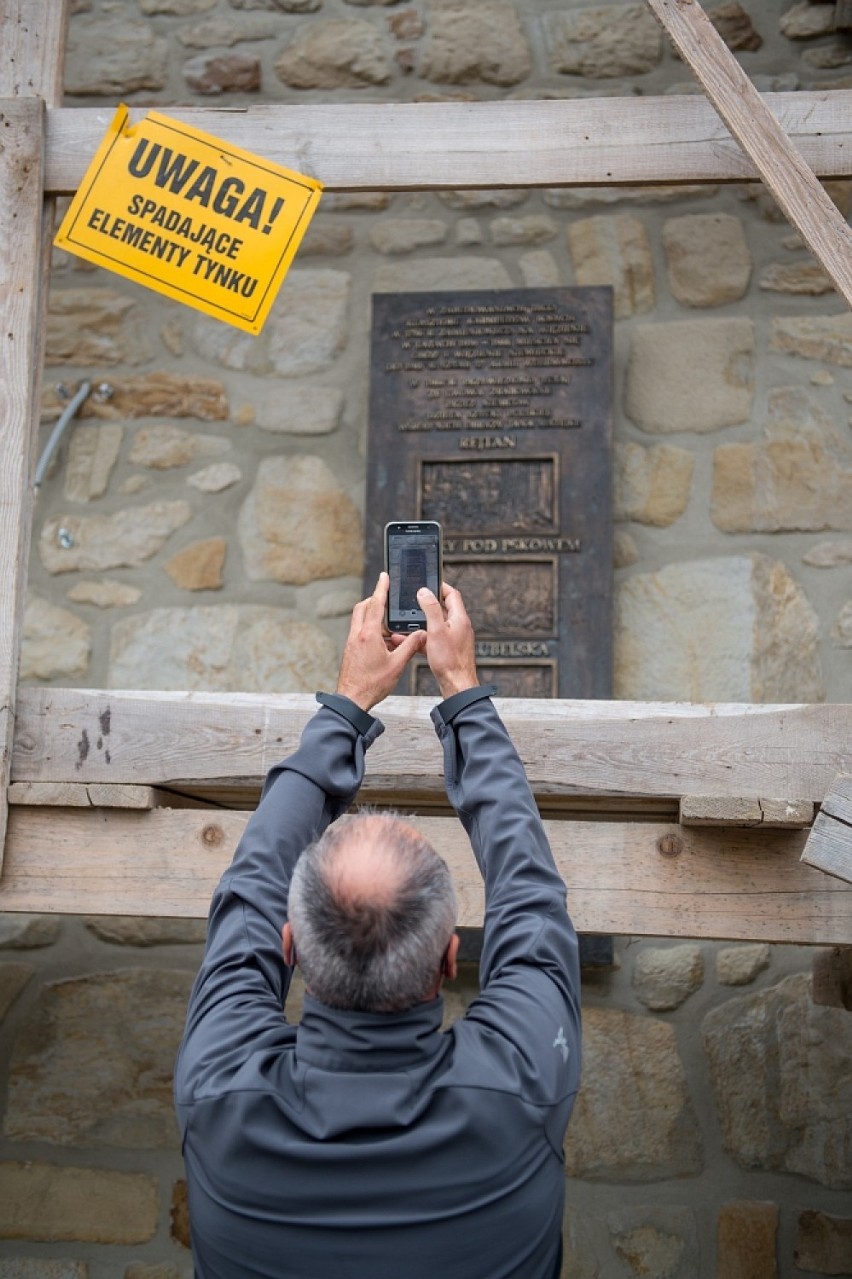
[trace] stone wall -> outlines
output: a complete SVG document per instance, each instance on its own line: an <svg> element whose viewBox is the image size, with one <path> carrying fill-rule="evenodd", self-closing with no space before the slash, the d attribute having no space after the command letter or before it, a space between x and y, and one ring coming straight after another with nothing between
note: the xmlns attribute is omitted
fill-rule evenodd
<svg viewBox="0 0 852 1279"><path fill-rule="evenodd" d="M616 696L695 700L848 701L852 660L852 318L760 186L326 195L261 337L252 339L62 254L55 256L44 397L45 438L66 394L85 376L98 388L66 440L37 499L21 678L30 684L306 692L331 683L360 579L371 291L611 284L615 298ZM580 1279L733 1279L852 1274L852 1017L811 1003L807 948L617 939L615 969L587 973L585 1079L568 1142L567 1274ZM56 919L0 916L0 1108L0 1279L181 1279L191 1273L181 1165L170 1101L170 1067L203 929L185 921ZM145 104L469 100L694 92L695 86L641 3L587 4L518 0L73 0L66 83L69 105ZM761 90L851 86L852 42L833 28L833 3L707 2L713 20ZM456 1012L475 989L467 972L447 1001ZM850 183L829 183L833 200L848 214Z"/></svg>

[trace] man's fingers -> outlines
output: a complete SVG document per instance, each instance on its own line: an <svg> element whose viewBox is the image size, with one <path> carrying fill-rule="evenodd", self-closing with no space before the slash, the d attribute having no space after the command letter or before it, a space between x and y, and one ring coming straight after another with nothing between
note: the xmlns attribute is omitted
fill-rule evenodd
<svg viewBox="0 0 852 1279"><path fill-rule="evenodd" d="M424 648L427 633L421 630L409 634L403 638L401 643L396 646L393 653L393 659L395 663L399 663L400 668L404 667L415 654Z"/></svg>
<svg viewBox="0 0 852 1279"><path fill-rule="evenodd" d="M417 593L417 600L426 617L427 625L427 630L433 630L443 623L444 616L442 607L435 595L426 587L421 587Z"/></svg>

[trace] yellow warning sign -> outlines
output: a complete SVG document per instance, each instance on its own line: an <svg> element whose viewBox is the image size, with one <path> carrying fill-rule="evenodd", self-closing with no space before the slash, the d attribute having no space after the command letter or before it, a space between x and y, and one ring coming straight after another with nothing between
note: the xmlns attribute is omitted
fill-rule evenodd
<svg viewBox="0 0 852 1279"><path fill-rule="evenodd" d="M259 333L321 196L322 183L272 163L167 116L151 111L136 125L129 124L129 109L122 103L63 220L55 241L58 246L251 333Z"/></svg>

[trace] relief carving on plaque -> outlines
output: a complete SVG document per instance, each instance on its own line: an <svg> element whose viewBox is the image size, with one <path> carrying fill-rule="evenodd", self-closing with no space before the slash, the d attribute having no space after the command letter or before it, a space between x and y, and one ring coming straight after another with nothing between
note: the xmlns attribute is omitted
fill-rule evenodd
<svg viewBox="0 0 852 1279"><path fill-rule="evenodd" d="M524 664L508 661L504 663L477 663L478 676L482 684L496 684L499 697L548 698L556 697L556 664L552 661ZM419 664L414 667L411 692L417 695L435 698L440 696L436 683L427 664Z"/></svg>
<svg viewBox="0 0 852 1279"><path fill-rule="evenodd" d="M485 531L507 533L551 531L558 529L558 458L552 457L527 457L522 460L457 461L453 460L422 460L420 472L420 518L436 520L442 524L445 533L481 533Z"/></svg>
<svg viewBox="0 0 852 1279"><path fill-rule="evenodd" d="M558 611L556 561L552 558L522 559L457 560L446 558L445 563L445 578L461 592L470 615L475 618L478 638L552 638L556 635Z"/></svg>

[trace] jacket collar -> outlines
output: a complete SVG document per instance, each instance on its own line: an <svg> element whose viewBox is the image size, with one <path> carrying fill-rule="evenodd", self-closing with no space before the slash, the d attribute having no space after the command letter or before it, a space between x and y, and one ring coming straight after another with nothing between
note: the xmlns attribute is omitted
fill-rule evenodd
<svg viewBox="0 0 852 1279"><path fill-rule="evenodd" d="M399 1013L372 1013L335 1009L306 994L301 1022L297 1030L296 1055L304 1063L328 1070L349 1071L397 1071L425 1064L441 1050L445 1042L440 1030L443 1016L443 999L439 997Z"/></svg>

